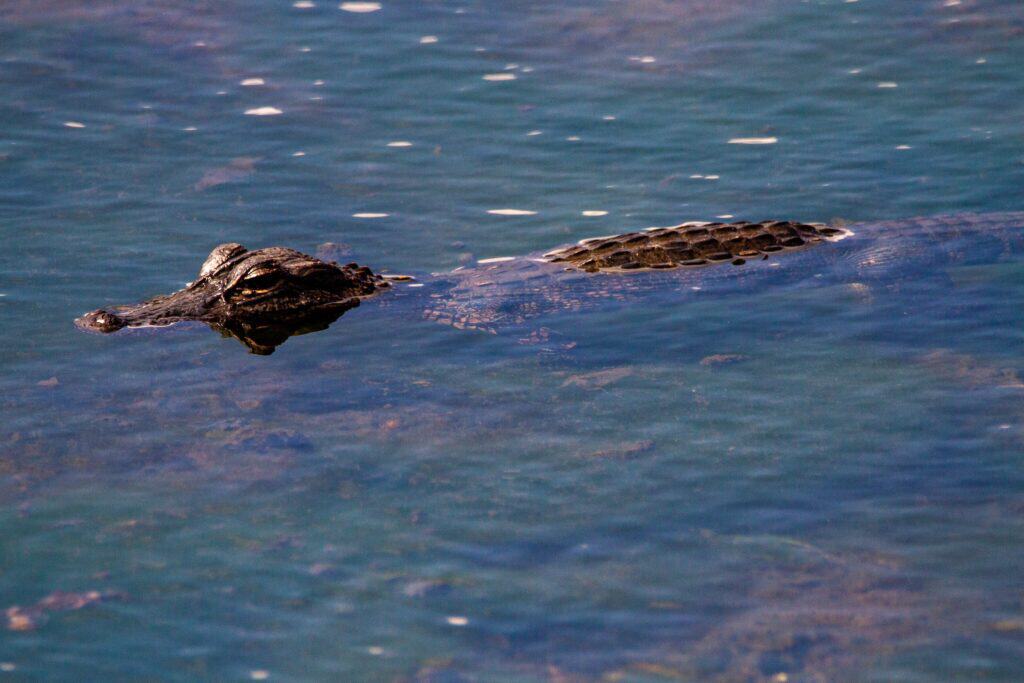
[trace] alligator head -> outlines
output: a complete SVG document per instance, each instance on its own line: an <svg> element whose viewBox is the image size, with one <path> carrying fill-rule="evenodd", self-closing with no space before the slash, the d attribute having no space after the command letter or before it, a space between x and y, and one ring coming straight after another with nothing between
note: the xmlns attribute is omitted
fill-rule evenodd
<svg viewBox="0 0 1024 683"><path fill-rule="evenodd" d="M177 292L152 298L137 305L94 310L77 319L75 325L86 330L108 334L126 327L163 326L185 321L200 321L238 338L255 353L268 354L290 335L324 328L349 309L359 305L360 300L389 285L382 277L354 263L343 266L326 262L290 249L277 247L249 251L240 244L230 243L216 247L203 264L196 280Z"/></svg>

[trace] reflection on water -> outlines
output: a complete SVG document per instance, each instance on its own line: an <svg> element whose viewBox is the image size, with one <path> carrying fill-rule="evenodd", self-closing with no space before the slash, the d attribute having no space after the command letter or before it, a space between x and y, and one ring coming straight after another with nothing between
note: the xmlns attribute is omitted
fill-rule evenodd
<svg viewBox="0 0 1024 683"><path fill-rule="evenodd" d="M593 236L714 217L873 221L969 212L1020 211L1022 13L1019 2L656 2L382 2L379 11L341 11L337 2L157 3L6 2L0 10L0 180L0 415L0 611L0 677L117 679L650 681L663 680L1020 680L1024 671L1024 613L1017 570L1022 534L1021 258L1012 253L949 249L941 267L915 251L917 267L901 273L898 252L873 251L891 278L821 279L763 289L741 272L712 286L544 309L494 336L424 321L423 309L489 316L530 311L529 295L490 310L435 296L470 280L450 275L366 301L325 330L293 337L270 357L256 358L194 324L85 336L70 321L98 305L181 288L212 243L283 244L400 273L442 273L489 258L528 254ZM286 339L281 329L226 330L262 351Z"/></svg>
<svg viewBox="0 0 1024 683"><path fill-rule="evenodd" d="M248 324L243 321L222 325L212 324L211 328L226 337L235 337L253 353L259 355L270 355L279 346L292 336L325 330L342 315L343 311L325 315L311 316L307 319L292 320L285 324Z"/></svg>

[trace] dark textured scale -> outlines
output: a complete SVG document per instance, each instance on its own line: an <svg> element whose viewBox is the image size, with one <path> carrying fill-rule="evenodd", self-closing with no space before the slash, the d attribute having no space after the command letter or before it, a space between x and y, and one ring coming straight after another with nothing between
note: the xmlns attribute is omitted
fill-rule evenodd
<svg viewBox="0 0 1024 683"><path fill-rule="evenodd" d="M718 241L712 238L709 238L696 242L692 245L694 249L702 251L712 250L716 251L719 249L719 245Z"/></svg>
<svg viewBox="0 0 1024 683"><path fill-rule="evenodd" d="M759 224L745 224L739 228L738 232L742 235L749 238L761 234L763 231L763 227Z"/></svg>
<svg viewBox="0 0 1024 683"><path fill-rule="evenodd" d="M665 249L665 253L674 261L681 262L695 258L696 258L696 254L694 250L687 247L678 247L678 248Z"/></svg>

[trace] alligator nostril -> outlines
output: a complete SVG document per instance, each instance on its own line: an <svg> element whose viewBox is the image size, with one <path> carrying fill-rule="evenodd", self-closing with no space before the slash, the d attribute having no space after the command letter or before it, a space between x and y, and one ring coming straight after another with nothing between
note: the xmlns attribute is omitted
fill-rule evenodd
<svg viewBox="0 0 1024 683"><path fill-rule="evenodd" d="M97 309L82 316L75 321L79 327L90 330L105 333L113 332L123 328L127 325L127 321L117 315L101 309Z"/></svg>

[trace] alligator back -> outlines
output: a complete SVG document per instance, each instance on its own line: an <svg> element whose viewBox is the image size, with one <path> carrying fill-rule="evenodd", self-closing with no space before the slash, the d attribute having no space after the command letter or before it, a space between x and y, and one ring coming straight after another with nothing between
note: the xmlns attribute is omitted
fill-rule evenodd
<svg viewBox="0 0 1024 683"><path fill-rule="evenodd" d="M476 329L496 333L500 328L525 324L533 318L559 312L579 312L610 301L628 302L655 293L683 298L701 293L741 293L750 297L770 287L841 284L894 285L931 276L953 266L992 262L1024 251L1024 213L970 214L831 226L788 222L692 223L590 239L541 254L481 260L474 266L439 275L425 317L463 329Z"/></svg>
<svg viewBox="0 0 1024 683"><path fill-rule="evenodd" d="M559 248L544 255L544 259L554 263L562 263L590 273L647 269L667 269L708 265L720 262L730 262L734 265L741 265L750 258L766 258L769 254L808 247L824 241L837 241L849 235L845 229L816 224L809 224L781 221L712 223L695 222L604 237L586 239L573 246Z"/></svg>

